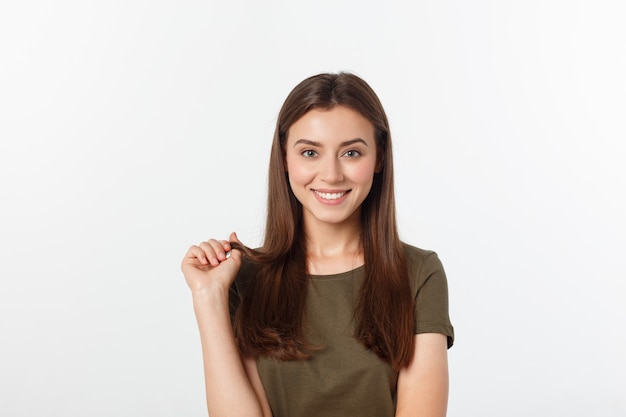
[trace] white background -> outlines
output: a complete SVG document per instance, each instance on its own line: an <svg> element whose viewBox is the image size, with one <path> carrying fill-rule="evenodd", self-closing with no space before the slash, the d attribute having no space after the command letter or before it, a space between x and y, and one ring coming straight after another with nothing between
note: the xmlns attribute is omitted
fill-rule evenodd
<svg viewBox="0 0 626 417"><path fill-rule="evenodd" d="M362 76L377 91L390 117L396 157L398 210L403 240L438 252L448 273L452 317L458 339L450 354L451 373L449 416L625 416L626 230L626 24L620 0L432 1L77 1L5 1L0 8L0 410L1 416L203 416L205 409L200 347L189 294L178 265L188 246L210 237L225 238L232 229L251 247L262 241L268 155L276 115L284 98L297 82L317 72L347 70Z"/></svg>

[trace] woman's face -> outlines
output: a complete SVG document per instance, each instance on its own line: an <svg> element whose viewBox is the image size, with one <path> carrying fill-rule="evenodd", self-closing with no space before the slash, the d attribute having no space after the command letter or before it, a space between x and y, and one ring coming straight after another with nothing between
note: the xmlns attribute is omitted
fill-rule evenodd
<svg viewBox="0 0 626 417"><path fill-rule="evenodd" d="M325 224L341 225L347 222L359 222L361 205L369 193L377 167L377 154L374 125L356 111L344 106L336 106L329 110L315 109L307 112L290 127L285 145L286 165L291 189L303 207L304 221L307 227Z"/></svg>

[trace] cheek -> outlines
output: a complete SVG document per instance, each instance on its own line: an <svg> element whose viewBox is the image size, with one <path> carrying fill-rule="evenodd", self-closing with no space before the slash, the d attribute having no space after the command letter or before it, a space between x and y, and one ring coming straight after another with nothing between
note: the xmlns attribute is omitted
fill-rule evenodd
<svg viewBox="0 0 626 417"><path fill-rule="evenodd" d="M372 182L375 171L375 161L364 161L364 163L355 165L350 168L350 176L352 180L357 183L367 184Z"/></svg>
<svg viewBox="0 0 626 417"><path fill-rule="evenodd" d="M286 161L286 167L290 183L294 184L297 183L306 183L310 179L311 175L305 164L295 163L293 159L287 156Z"/></svg>

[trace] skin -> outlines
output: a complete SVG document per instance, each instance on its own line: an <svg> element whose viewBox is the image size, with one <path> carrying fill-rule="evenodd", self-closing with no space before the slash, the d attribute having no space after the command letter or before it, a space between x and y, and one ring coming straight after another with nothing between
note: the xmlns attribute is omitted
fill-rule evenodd
<svg viewBox="0 0 626 417"><path fill-rule="evenodd" d="M422 416L435 417L445 417L447 412L448 395L449 387L447 351L447 337L441 334L429 333L416 335L413 358L409 366L400 370L398 380L396 417Z"/></svg>
<svg viewBox="0 0 626 417"><path fill-rule="evenodd" d="M337 106L329 110L311 110L292 125L289 131L285 148L286 156L286 170L292 190L303 206L303 221L307 243L307 267L310 273L321 275L332 274L353 269L364 262L360 239L360 223L361 205L371 189L374 174L380 170L383 158L376 149L373 124L348 107ZM240 357L231 326L228 308L228 290L241 266L241 253L235 249L228 259L225 252L232 250L228 241L211 239L190 248L182 261L182 271L191 290L201 338L206 386L207 407L211 417L230 416L271 416L271 410L253 358ZM400 417L413 416L437 417L446 415L448 387L447 342L445 336L440 334L420 334L416 336L415 350L412 362L399 372L396 415ZM238 241L234 232L228 240Z"/></svg>

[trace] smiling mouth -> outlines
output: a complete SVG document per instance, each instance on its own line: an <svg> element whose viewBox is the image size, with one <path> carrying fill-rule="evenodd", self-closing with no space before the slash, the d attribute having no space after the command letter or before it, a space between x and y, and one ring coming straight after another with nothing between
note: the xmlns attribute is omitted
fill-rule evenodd
<svg viewBox="0 0 626 417"><path fill-rule="evenodd" d="M321 198L327 200L336 200L341 198L346 195L349 191L328 193L326 192L322 192L315 190L313 191Z"/></svg>

